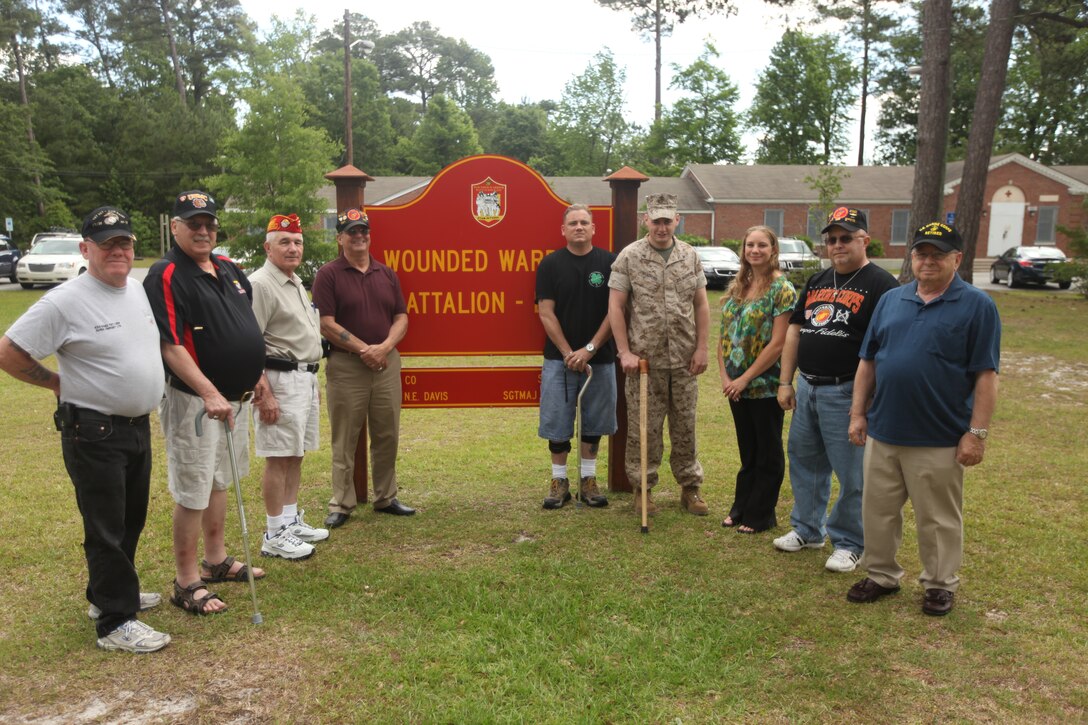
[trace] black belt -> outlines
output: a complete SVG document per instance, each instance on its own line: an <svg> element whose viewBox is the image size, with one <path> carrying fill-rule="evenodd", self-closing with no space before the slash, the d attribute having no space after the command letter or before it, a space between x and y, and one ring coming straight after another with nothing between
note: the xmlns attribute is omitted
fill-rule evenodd
<svg viewBox="0 0 1088 725"><path fill-rule="evenodd" d="M198 395L178 377L168 373L166 375L166 382L170 387L190 395ZM251 400L253 396L253 391L237 392L225 392L219 391L223 398L230 402L245 402Z"/></svg>
<svg viewBox="0 0 1088 725"><path fill-rule="evenodd" d="M305 363L271 357L267 357L265 363L265 367L272 370L289 371L294 371L298 370L304 372L317 373L320 367L320 363Z"/></svg>
<svg viewBox="0 0 1088 725"><path fill-rule="evenodd" d="M806 380L809 384L813 386L836 385L851 381L855 378L855 373L845 376L822 376L812 375L800 372L800 376Z"/></svg>

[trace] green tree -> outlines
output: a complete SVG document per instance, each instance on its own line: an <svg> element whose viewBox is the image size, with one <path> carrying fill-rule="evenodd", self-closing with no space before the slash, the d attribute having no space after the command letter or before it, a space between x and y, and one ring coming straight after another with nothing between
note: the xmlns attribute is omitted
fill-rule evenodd
<svg viewBox="0 0 1088 725"><path fill-rule="evenodd" d="M886 44L890 32L898 25L898 18L890 9L899 5L899 0L817 0L816 9L820 15L842 21L844 33L860 51L859 105L858 166L864 165L867 130L868 100L872 90L874 70L880 56L878 49Z"/></svg>
<svg viewBox="0 0 1088 725"><path fill-rule="evenodd" d="M665 163L658 165L657 174L675 175L688 163L715 163L725 161L735 163L740 159L743 149L740 136L741 118L733 108L739 98L739 93L726 72L714 64L719 54L713 43L707 42L702 53L689 67L683 68L674 64L674 76L669 88L686 92L665 114L660 125L656 125L656 132L665 144Z"/></svg>
<svg viewBox="0 0 1088 725"><path fill-rule="evenodd" d="M632 29L655 42L655 122L662 120L661 77L662 59L661 42L663 37L670 35L674 28L675 23L682 23L690 17L700 17L722 12L729 14L735 13L736 9L731 0L595 0L600 5L610 9L632 13Z"/></svg>
<svg viewBox="0 0 1088 725"><path fill-rule="evenodd" d="M316 192L325 184L324 174L329 170L329 160L338 151L323 130L304 125L309 112L302 90L294 80L284 75L273 75L263 79L259 86L243 92L242 97L249 109L241 128L226 137L220 147L218 162L223 171L203 180L224 203L228 200L234 211L228 213L226 221L232 228L244 230L230 240L232 246L256 252L261 248L266 220L275 213L297 213L305 226L313 225L325 209Z"/></svg>
<svg viewBox="0 0 1088 725"><path fill-rule="evenodd" d="M625 101L623 89L627 70L616 65L612 51L606 48L594 56L584 72L567 82L550 127L549 136L551 151L547 158L541 159L542 173L553 175L602 175L615 164L616 152L630 136L631 128L624 118Z"/></svg>
<svg viewBox="0 0 1088 725"><path fill-rule="evenodd" d="M821 221L826 218L836 206L837 201L842 194L842 181L851 175L841 167L831 166L821 166L815 175L806 175L803 180L810 188L817 193L818 202L812 209L820 215Z"/></svg>
<svg viewBox="0 0 1088 725"><path fill-rule="evenodd" d="M501 104L489 143L483 145L488 152L509 156L530 165L532 159L544 157L547 153L547 143L548 119L545 104L535 104L524 101L518 105Z"/></svg>
<svg viewBox="0 0 1088 725"><path fill-rule="evenodd" d="M804 164L827 163L842 157L847 145L846 133L849 123L849 111L855 99L854 90L857 80L857 72L846 53L839 48L836 38L830 35L810 36L799 30L787 30L772 50L768 65L758 79L754 102L749 114L749 126L761 134L755 160L760 164Z"/></svg>
<svg viewBox="0 0 1088 725"><path fill-rule="evenodd" d="M887 53L882 64L884 69L877 77L877 90L882 99L875 137L878 147L877 164L910 165L916 161L919 93L919 80L908 73L908 68L919 66L922 58L922 40L919 17L915 15L912 19L901 22L899 31L890 36ZM949 102L947 160L962 159L965 154L971 115L978 83L978 59L982 58L986 20L985 12L975 4L962 0L956 0L952 6L953 20L951 26L951 89L948 95Z"/></svg>
<svg viewBox="0 0 1088 725"><path fill-rule="evenodd" d="M442 95L432 97L427 111L411 140L408 155L411 166L409 172L418 175L435 174L445 166L459 159L483 152L470 117L451 100Z"/></svg>

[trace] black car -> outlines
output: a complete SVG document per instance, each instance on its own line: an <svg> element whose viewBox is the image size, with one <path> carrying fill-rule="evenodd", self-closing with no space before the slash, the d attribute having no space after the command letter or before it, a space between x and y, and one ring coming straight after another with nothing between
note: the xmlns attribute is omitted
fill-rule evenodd
<svg viewBox="0 0 1088 725"><path fill-rule="evenodd" d="M700 258L707 282L707 287L711 289L717 288L725 289L736 276L740 268L740 259L737 254L727 247L695 247L696 252Z"/></svg>
<svg viewBox="0 0 1088 725"><path fill-rule="evenodd" d="M1017 246L1009 249L992 263L990 275L992 283L1004 282L1011 288L1027 284L1045 285L1054 278L1054 265L1067 261L1067 257L1061 250L1054 247L1026 246ZM1068 289L1071 285L1070 280L1056 282L1060 289Z"/></svg>
<svg viewBox="0 0 1088 725"><path fill-rule="evenodd" d="M16 273L16 269L17 263L21 256L20 250L10 239L3 235L0 235L0 278L7 277L13 283L17 282Z"/></svg>

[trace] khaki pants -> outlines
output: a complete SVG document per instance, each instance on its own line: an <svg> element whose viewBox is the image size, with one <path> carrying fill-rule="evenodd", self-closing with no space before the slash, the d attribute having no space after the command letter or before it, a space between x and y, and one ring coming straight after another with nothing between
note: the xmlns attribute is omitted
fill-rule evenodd
<svg viewBox="0 0 1088 725"><path fill-rule="evenodd" d="M651 369L648 375L647 432L647 487L652 489L658 481L658 470L663 458L663 423L668 418L670 441L670 462L673 475L680 486L700 486L703 480L703 469L697 458L695 426L698 391L698 378L684 369L666 370ZM625 457L625 470L632 488L636 491L641 490L639 419L640 376L635 374L626 376L625 391L628 413L628 430Z"/></svg>
<svg viewBox="0 0 1088 725"><path fill-rule="evenodd" d="M903 507L908 497L914 507L920 560L923 568L919 580L924 589L935 588L956 591L959 584L957 573L962 562L963 548L962 503L964 467L955 460L956 447L911 447L886 444L869 437L865 447L862 513L864 532L864 553L861 563L873 580L885 587L898 586L904 572L895 557L902 540Z"/></svg>
<svg viewBox="0 0 1088 725"><path fill-rule="evenodd" d="M402 391L400 374L401 364L399 353L395 350L388 356L386 369L380 372L369 369L358 356L335 350L328 361L326 399L331 428L332 448L332 497L329 502L329 511L333 513L350 513L358 503L354 486L354 458L360 432L366 423L370 442L369 457L374 495L373 506L376 510L390 505L398 490L395 470L399 439L399 424Z"/></svg>

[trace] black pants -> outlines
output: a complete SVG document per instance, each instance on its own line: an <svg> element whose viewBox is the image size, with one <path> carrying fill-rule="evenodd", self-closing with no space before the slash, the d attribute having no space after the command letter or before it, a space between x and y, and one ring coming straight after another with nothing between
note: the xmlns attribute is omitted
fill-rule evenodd
<svg viewBox="0 0 1088 725"><path fill-rule="evenodd" d="M79 421L62 428L62 449L66 468L74 486L78 506L84 525L84 547L89 575L86 598L103 611L96 625L98 636L105 636L127 620L134 619L139 609L139 581L134 563L138 541L146 520L152 459L149 422L145 416L137 425L116 422L109 417L81 410Z"/></svg>
<svg viewBox="0 0 1088 725"><path fill-rule="evenodd" d="M742 467L736 477L735 497L729 515L737 525L744 525L761 532L777 525L775 509L784 477L785 463L782 441L784 413L775 397L756 399L742 399L730 402Z"/></svg>

